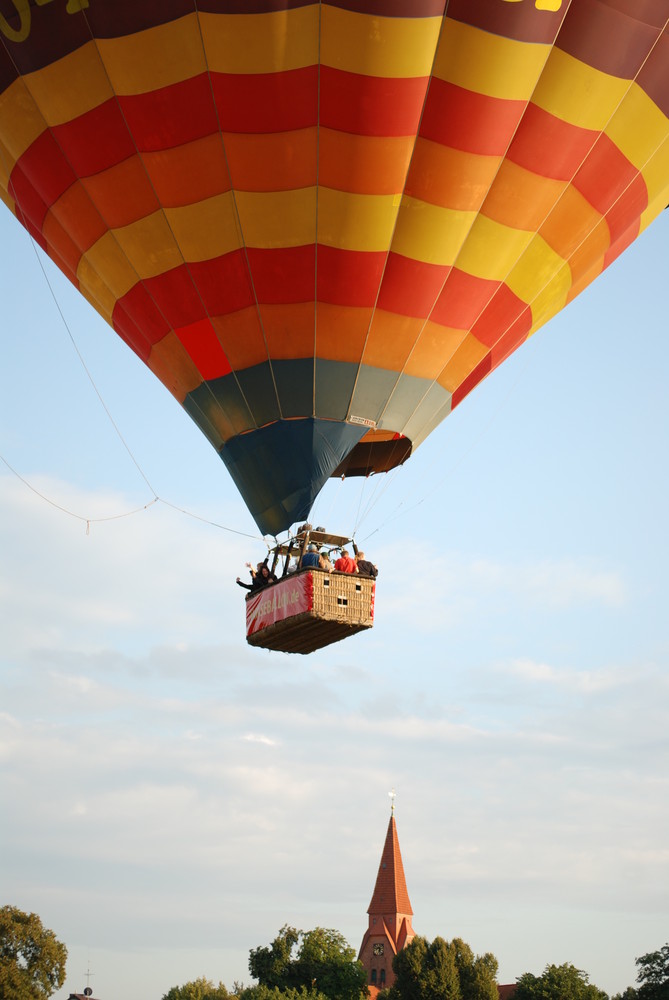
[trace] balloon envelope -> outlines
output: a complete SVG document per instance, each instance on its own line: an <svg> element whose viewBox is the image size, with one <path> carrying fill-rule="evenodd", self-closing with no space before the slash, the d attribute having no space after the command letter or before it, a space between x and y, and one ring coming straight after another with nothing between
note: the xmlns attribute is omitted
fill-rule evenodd
<svg viewBox="0 0 669 1000"><path fill-rule="evenodd" d="M330 0L39 0L0 0L0 196L63 272L177 398L221 455L262 532L275 534L304 518L328 476L386 470L402 462L478 383L610 264L669 202L669 42L666 0Z"/></svg>

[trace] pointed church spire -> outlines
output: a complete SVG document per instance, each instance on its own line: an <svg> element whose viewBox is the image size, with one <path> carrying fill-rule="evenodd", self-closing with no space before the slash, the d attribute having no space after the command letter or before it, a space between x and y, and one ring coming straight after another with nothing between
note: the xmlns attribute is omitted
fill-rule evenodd
<svg viewBox="0 0 669 1000"><path fill-rule="evenodd" d="M414 938L411 920L413 914L408 893L394 815L394 789L391 795L391 813L374 890L368 910L369 924L361 945L359 957L368 972L368 982L371 996L376 996L375 990L392 985L394 974L392 967L392 957Z"/></svg>
<svg viewBox="0 0 669 1000"><path fill-rule="evenodd" d="M367 913L379 916L391 914L406 916L413 915L408 893L394 815L394 800L373 895Z"/></svg>

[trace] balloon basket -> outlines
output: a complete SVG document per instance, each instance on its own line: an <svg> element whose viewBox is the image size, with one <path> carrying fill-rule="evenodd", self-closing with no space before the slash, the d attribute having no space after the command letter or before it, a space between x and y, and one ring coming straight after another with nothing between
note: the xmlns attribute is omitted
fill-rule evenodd
<svg viewBox="0 0 669 1000"><path fill-rule="evenodd" d="M251 645L282 652L307 654L374 626L375 580L355 574L333 573L313 569L294 573L258 593L249 595L246 600L247 642Z"/></svg>

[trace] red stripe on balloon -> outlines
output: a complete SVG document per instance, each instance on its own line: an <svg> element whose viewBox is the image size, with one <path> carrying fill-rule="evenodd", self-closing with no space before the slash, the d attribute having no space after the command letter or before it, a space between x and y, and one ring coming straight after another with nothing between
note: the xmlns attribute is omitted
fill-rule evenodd
<svg viewBox="0 0 669 1000"><path fill-rule="evenodd" d="M481 155L504 155L517 128L526 107L526 102L502 99L476 93L439 79L432 78L420 130L421 136L449 147Z"/></svg>
<svg viewBox="0 0 669 1000"><path fill-rule="evenodd" d="M598 132L570 124L530 103L510 146L507 157L512 162L541 176L566 181L571 181L598 138Z"/></svg>
<svg viewBox="0 0 669 1000"><path fill-rule="evenodd" d="M406 316L428 318L438 298L451 269L449 266L431 264L419 261L390 252L378 300L379 308Z"/></svg>
<svg viewBox="0 0 669 1000"><path fill-rule="evenodd" d="M315 125L318 120L318 66L311 66L300 69L266 74L231 74L211 73L211 83L221 130L240 133L272 133L300 129Z"/></svg>
<svg viewBox="0 0 669 1000"><path fill-rule="evenodd" d="M210 321L206 319L175 330L176 335L184 346L204 380L215 379L230 373L232 369Z"/></svg>
<svg viewBox="0 0 669 1000"><path fill-rule="evenodd" d="M323 66L321 70L320 89L320 124L331 129L362 135L391 136L416 135L428 85L428 78L380 78L350 73Z"/></svg>
<svg viewBox="0 0 669 1000"><path fill-rule="evenodd" d="M318 267L317 297L320 302L357 307L373 306L376 300L386 258L385 252L367 252L343 250L325 246L318 246Z"/></svg>

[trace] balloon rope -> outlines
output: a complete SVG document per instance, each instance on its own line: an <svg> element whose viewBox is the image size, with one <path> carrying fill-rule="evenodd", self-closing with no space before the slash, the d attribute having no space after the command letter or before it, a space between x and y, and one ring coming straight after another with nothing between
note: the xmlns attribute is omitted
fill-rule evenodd
<svg viewBox="0 0 669 1000"><path fill-rule="evenodd" d="M86 523L88 532L88 527L91 523L108 521L121 519L135 514L147 509L160 500L157 496L142 506L123 513L96 518L85 517L67 508L56 502L35 487L22 476L10 464L1 454L0 459L13 475L18 479L32 492L49 505L71 517Z"/></svg>
<svg viewBox="0 0 669 1000"><path fill-rule="evenodd" d="M188 510L180 507L158 496L157 500L161 503L179 513L221 530L258 541L262 541L267 544L265 536L256 535L234 529L203 517Z"/></svg>
<svg viewBox="0 0 669 1000"><path fill-rule="evenodd" d="M69 516L86 524L87 535L91 524L123 519L147 510L155 504L160 503L184 515L221 530L258 541L266 540L258 535L253 535L221 524L203 517L176 505L160 497L156 496L142 506L120 513L95 518L82 515L58 503L34 486L11 465L4 456L0 454L0 460L12 474L32 492L46 503Z"/></svg>
<svg viewBox="0 0 669 1000"><path fill-rule="evenodd" d="M411 503L409 494L397 506L393 512L367 536L365 540L380 531L387 525L413 511L439 490L446 481L454 475L467 458L476 450L480 442L489 431L493 423L497 421L500 411L507 406L519 383L523 379L530 364L530 352L526 351L515 378L489 418L481 427L479 431L467 447L438 481L418 499ZM396 467L392 472L397 472L402 467ZM404 507L405 502L409 502L410 506Z"/></svg>
<svg viewBox="0 0 669 1000"><path fill-rule="evenodd" d="M72 345L98 399L118 437L140 475L157 500L157 494L134 455L113 418L84 360L55 294L54 289L47 274L32 235L30 237L32 246L43 276L52 297L54 303L69 337Z"/></svg>

